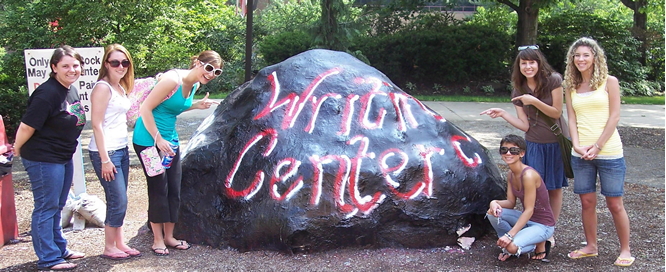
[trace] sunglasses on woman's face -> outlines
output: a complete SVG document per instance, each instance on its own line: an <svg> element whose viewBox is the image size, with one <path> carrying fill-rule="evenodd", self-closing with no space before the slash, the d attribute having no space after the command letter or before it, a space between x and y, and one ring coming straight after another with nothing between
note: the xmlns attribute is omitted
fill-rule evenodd
<svg viewBox="0 0 666 272"><path fill-rule="evenodd" d="M121 60L123 61L115 60L109 60L111 61L107 61L110 65L111 67L115 68L121 65L122 65L123 68L129 67L130 65L130 61L128 60Z"/></svg>
<svg viewBox="0 0 666 272"><path fill-rule="evenodd" d="M213 72L215 76L219 76L221 75L223 70L218 68L216 68L212 65L208 63L203 63L202 61L202 64L204 68L205 71L209 73L212 72Z"/></svg>
<svg viewBox="0 0 666 272"><path fill-rule="evenodd" d="M507 153L507 151L512 155L519 155L521 150L519 147L500 147L499 152L502 156L503 155Z"/></svg>

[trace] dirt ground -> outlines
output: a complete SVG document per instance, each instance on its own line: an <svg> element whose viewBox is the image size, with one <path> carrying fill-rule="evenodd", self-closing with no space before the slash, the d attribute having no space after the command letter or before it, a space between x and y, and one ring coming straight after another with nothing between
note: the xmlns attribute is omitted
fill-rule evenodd
<svg viewBox="0 0 666 272"><path fill-rule="evenodd" d="M90 226L81 231L72 231L70 227L64 231L71 249L86 253L86 258L75 261L79 266L76 271L504 271L508 270L549 271L665 271L664 236L664 129L620 128L626 154L628 169L624 201L631 223L631 244L633 256L637 259L633 267L621 268L614 266L613 262L619 253L619 245L612 219L602 196L598 196L598 219L599 257L573 260L566 257L567 252L583 247L584 239L580 216L580 202L578 196L574 194L572 185L564 190L564 207L556 229L556 246L549 257L550 263L529 260L525 255L501 263L496 258L500 251L495 244L497 237L488 235L476 241L468 251L456 246L426 249L382 248L350 248L314 253L287 254L269 251L259 251L242 253L230 248L215 249L205 245L194 245L190 250L182 251L171 249L168 257L159 257L151 254L152 235L145 227L147 206L146 185L139 166L132 166L130 174L128 214L125 219L124 234L129 245L141 251L143 256L121 261L114 261L101 258L104 236L103 229ZM16 207L20 237L16 242L0 248L0 271L17 271L36 270L36 261L29 232L33 200L27 178L14 177ZM495 150L502 135L513 131L500 123L482 122L456 124L491 150ZM88 193L104 198L104 193L93 171L87 171L86 176ZM197 124L179 123L182 139L188 138ZM500 162L500 168L506 170L505 166Z"/></svg>

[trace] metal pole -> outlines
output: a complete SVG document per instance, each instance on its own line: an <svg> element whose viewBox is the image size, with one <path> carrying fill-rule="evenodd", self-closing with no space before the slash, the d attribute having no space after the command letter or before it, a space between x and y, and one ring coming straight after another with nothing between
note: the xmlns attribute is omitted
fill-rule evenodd
<svg viewBox="0 0 666 272"><path fill-rule="evenodd" d="M252 36L253 22L253 0L247 0L247 7L246 9L247 13L246 36L246 45L245 68L245 81L249 81L251 79L252 71L252 46L253 40Z"/></svg>

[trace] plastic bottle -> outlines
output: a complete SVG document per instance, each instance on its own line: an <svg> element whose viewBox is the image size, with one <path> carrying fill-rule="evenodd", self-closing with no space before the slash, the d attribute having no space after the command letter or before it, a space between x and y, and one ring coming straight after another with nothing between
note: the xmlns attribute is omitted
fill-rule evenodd
<svg viewBox="0 0 666 272"><path fill-rule="evenodd" d="M162 165L163 165L165 169L169 169L173 161L173 159L174 157L167 154L165 154L164 158L163 156ZM174 139L175 144L171 144L171 147L174 153L176 153L179 146L178 143L178 139Z"/></svg>

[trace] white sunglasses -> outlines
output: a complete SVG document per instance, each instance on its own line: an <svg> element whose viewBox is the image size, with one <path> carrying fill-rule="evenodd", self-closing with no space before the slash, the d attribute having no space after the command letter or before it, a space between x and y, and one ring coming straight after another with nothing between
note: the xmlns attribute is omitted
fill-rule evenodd
<svg viewBox="0 0 666 272"><path fill-rule="evenodd" d="M223 70L218 68L216 68L212 65L208 63L204 63L200 61L205 71L211 73L209 72L213 72L215 76L219 76L222 74Z"/></svg>
<svg viewBox="0 0 666 272"><path fill-rule="evenodd" d="M539 48L539 46L537 45L529 45L525 46L522 46L518 47L518 51L522 51L526 49L538 50Z"/></svg>

